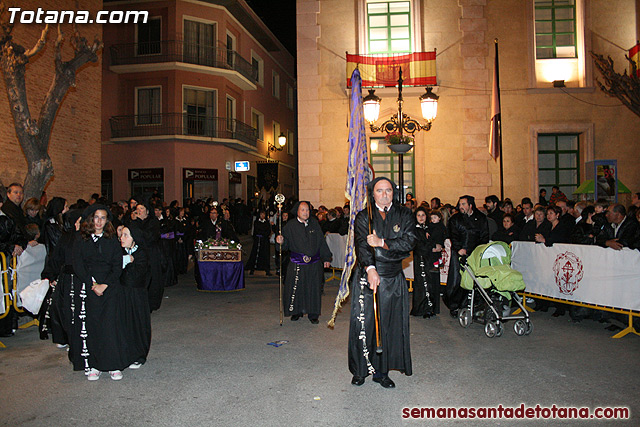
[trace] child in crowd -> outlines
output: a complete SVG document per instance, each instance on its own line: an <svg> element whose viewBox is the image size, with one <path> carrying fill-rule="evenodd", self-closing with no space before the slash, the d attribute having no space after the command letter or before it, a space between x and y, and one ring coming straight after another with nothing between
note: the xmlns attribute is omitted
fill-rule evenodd
<svg viewBox="0 0 640 427"><path fill-rule="evenodd" d="M431 260L434 270L438 270L441 262L441 252L444 247L444 242L446 238L446 229L442 221L442 215L441 210L437 209L430 212L430 222L428 226L428 230L427 239L434 242L435 245L433 250L434 254Z"/></svg>

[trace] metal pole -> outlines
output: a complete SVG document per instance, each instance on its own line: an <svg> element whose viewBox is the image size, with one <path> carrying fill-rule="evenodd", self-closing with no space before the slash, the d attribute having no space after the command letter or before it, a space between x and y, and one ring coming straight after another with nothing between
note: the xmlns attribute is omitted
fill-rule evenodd
<svg viewBox="0 0 640 427"><path fill-rule="evenodd" d="M402 110L403 100L402 91L403 87L402 68L399 69L398 90L398 120L399 134L402 138L403 133L404 119ZM398 159L399 163L398 167L399 175L398 181L399 189L399 200L400 204L404 204L404 168L403 153L398 153Z"/></svg>
<svg viewBox="0 0 640 427"><path fill-rule="evenodd" d="M284 325L283 324L283 300L282 265L282 245L280 245L279 252L279 299L280 321L280 326ZM279 193L275 197L277 204L278 209L279 235L282 235L282 204L285 199L284 195Z"/></svg>

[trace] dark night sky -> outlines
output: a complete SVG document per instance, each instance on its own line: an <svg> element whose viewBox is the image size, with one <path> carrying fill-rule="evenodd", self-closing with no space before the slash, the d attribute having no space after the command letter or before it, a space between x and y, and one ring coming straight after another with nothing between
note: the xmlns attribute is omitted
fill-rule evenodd
<svg viewBox="0 0 640 427"><path fill-rule="evenodd" d="M296 21L295 0L246 0L256 13L294 57L296 56Z"/></svg>

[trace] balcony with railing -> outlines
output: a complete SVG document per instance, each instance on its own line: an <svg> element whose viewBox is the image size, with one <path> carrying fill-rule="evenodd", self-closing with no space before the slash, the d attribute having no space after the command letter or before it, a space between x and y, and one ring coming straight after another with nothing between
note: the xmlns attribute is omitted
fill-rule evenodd
<svg viewBox="0 0 640 427"><path fill-rule="evenodd" d="M163 114L118 116L111 117L110 122L112 142L123 142L140 140L166 139L171 136L177 139L203 141L208 139L244 151L255 151L257 144L257 130L249 125L236 119L223 117L210 117L181 113L167 113Z"/></svg>
<svg viewBox="0 0 640 427"><path fill-rule="evenodd" d="M116 44L110 47L111 60L110 69L117 73L122 73L174 69L180 69L203 72L214 75L224 76L240 87L245 90L256 89L258 80L258 69L234 50L228 49L225 45L213 46L178 40L167 40L142 43Z"/></svg>

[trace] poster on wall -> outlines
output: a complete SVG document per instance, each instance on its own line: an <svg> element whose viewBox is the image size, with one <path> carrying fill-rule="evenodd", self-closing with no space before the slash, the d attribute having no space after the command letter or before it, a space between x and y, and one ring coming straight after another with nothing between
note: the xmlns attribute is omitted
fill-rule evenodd
<svg viewBox="0 0 640 427"><path fill-rule="evenodd" d="M618 188L617 185L617 160L599 160L594 161L595 171L594 170L595 178L595 200L601 199L605 199L611 203L617 203Z"/></svg>

